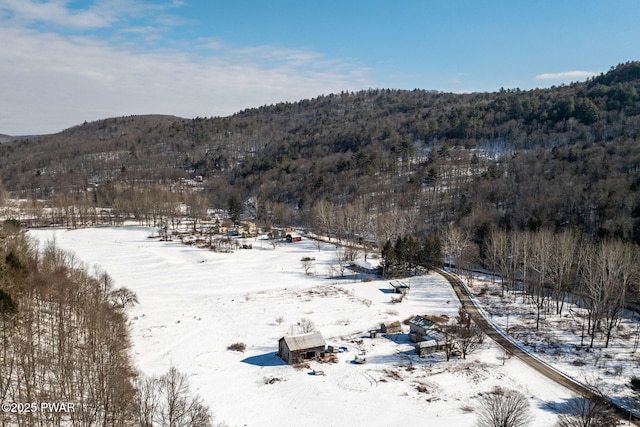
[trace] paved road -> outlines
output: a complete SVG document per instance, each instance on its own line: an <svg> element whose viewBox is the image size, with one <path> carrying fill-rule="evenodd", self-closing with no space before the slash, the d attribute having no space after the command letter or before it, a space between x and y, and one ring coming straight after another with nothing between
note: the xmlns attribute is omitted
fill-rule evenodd
<svg viewBox="0 0 640 427"><path fill-rule="evenodd" d="M475 304L473 299L466 288L458 277L443 270L438 270L438 272L449 281L465 309L471 316L474 321L484 332L504 349L550 379L574 392L587 398L596 399L602 399L613 406L620 415L622 419L627 420L632 419L635 425L640 425L638 422L639 418L632 415L629 410L618 406L607 399L595 393L584 385L563 374L545 363L536 358L518 346L496 329L494 325L486 319Z"/></svg>

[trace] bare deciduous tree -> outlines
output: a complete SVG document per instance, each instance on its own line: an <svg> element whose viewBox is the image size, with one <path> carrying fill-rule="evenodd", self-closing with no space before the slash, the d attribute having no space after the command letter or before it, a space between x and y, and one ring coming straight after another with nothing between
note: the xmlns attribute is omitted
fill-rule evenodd
<svg viewBox="0 0 640 427"><path fill-rule="evenodd" d="M339 277L344 277L346 269L349 264L349 249L345 247L341 247L337 246L335 254L335 264L331 266L333 271L337 272L341 276Z"/></svg>
<svg viewBox="0 0 640 427"><path fill-rule="evenodd" d="M136 416L137 424L143 427L208 427L213 426L213 418L208 407L203 404L199 396L192 394L187 376L179 371L175 367L171 367L168 372L158 378L154 377L143 377L137 379L136 384L138 391L136 404L138 408Z"/></svg>
<svg viewBox="0 0 640 427"><path fill-rule="evenodd" d="M333 233L334 233L336 218L336 209L332 202L325 200L319 200L314 207L314 217L313 215L316 230L318 235L325 234L330 241Z"/></svg>
<svg viewBox="0 0 640 427"><path fill-rule="evenodd" d="M459 272L463 263L463 256L467 248L472 244L470 235L466 230L450 225L446 230L443 238L445 251L455 266L456 273Z"/></svg>
<svg viewBox="0 0 640 427"><path fill-rule="evenodd" d="M393 238L394 234L398 232L398 228L396 226L395 216L391 213L378 213L375 217L375 221L373 227L373 231L377 247L381 250L386 242L391 240Z"/></svg>
<svg viewBox="0 0 640 427"><path fill-rule="evenodd" d="M136 415L136 420L141 427L153 427L154 420L159 403L160 398L159 394L160 392L157 379L153 377L140 376L136 378L135 385L137 390L136 401L137 414Z"/></svg>
<svg viewBox="0 0 640 427"><path fill-rule="evenodd" d="M576 269L576 265L579 258L577 255L578 242L576 236L568 232L565 232L555 236L552 244L549 250L551 252L549 268L549 278L552 284L553 292L556 303L556 314L561 316L564 305L565 298L567 294L569 284Z"/></svg>
<svg viewBox="0 0 640 427"><path fill-rule="evenodd" d="M187 212L192 222L194 234L197 230L197 226L198 222L206 218L207 214L208 202L205 197L201 194L193 192L189 194L186 201L187 206L188 210Z"/></svg>
<svg viewBox="0 0 640 427"><path fill-rule="evenodd" d="M289 334L300 334L309 333L313 332L317 330L316 326L313 321L308 318L301 318L297 323L289 328Z"/></svg>
<svg viewBox="0 0 640 427"><path fill-rule="evenodd" d="M313 267L313 263L315 260L315 258L309 257L305 257L301 258L301 264L306 275L310 275L312 272Z"/></svg>
<svg viewBox="0 0 640 427"><path fill-rule="evenodd" d="M530 246L531 262L529 264L536 277L531 279L530 294L532 302L535 306L537 311L536 320L536 329L539 329L541 315L547 299L547 287L546 285L551 263L551 251L550 249L553 244L553 236L550 230L545 229L531 235L527 241Z"/></svg>
<svg viewBox="0 0 640 427"><path fill-rule="evenodd" d="M113 307L120 308L124 308L132 304L138 304L138 299L136 293L127 288L123 287L112 291L109 294L109 299Z"/></svg>
<svg viewBox="0 0 640 427"><path fill-rule="evenodd" d="M527 425L531 422L530 409L529 403L523 394L514 390L507 390L497 387L490 392L483 395L480 400L480 405L477 411L478 416L477 427L522 427Z"/></svg>
<svg viewBox="0 0 640 427"><path fill-rule="evenodd" d="M479 348L484 343L484 334L480 328L474 323L472 321L469 314L464 309L460 308L457 318L457 325L452 326L452 334L453 334L456 346L462 354L463 359L466 359L466 356Z"/></svg>
<svg viewBox="0 0 640 427"><path fill-rule="evenodd" d="M509 260L507 256L508 252L508 235L502 230L498 229L492 231L487 242L486 253L492 266L492 280L493 278L493 273L496 272L500 275L501 291L501 297L504 297L504 293L506 285L505 278L507 278L509 274Z"/></svg>
<svg viewBox="0 0 640 427"><path fill-rule="evenodd" d="M52 243L47 244L41 254L37 253L24 237L18 235L11 238L8 245L0 250L9 252L0 257L7 265L3 269L4 281L11 279L14 289L8 288L17 300L16 309L5 311L0 328L3 332L2 366L4 379L0 383L3 395L35 401L49 401L55 396L64 396L77 404L73 413L43 412L28 413L23 419L24 425L128 425L136 412L133 406L136 391L132 383L135 372L130 359L128 330L123 313L115 309L109 299L113 284L106 274L90 275L75 256L59 249ZM3 297L5 307L10 301ZM0 423L4 422L0 413Z"/></svg>
<svg viewBox="0 0 640 427"><path fill-rule="evenodd" d="M580 275L586 285L589 301L589 327L591 335L590 347L593 347L596 333L604 328L605 338L605 347L607 347L613 330L618 321L625 303L627 291L637 274L637 267L634 253L629 246L621 242L610 241L595 245L588 245L583 249L585 253Z"/></svg>
<svg viewBox="0 0 640 427"><path fill-rule="evenodd" d="M580 397L572 400L566 405L566 411L558 417L556 427L608 427L618 425L618 418L608 405L599 399L591 399Z"/></svg>

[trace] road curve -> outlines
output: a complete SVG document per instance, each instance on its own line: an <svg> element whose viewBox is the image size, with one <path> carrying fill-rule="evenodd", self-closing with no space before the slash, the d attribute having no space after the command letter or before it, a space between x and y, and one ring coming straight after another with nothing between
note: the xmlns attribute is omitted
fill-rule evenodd
<svg viewBox="0 0 640 427"><path fill-rule="evenodd" d="M479 309L469 291L461 280L455 275L441 269L435 270L448 280L459 299L462 305L474 321L483 332L492 339L506 351L524 362L534 369L553 381L586 398L602 400L613 407L616 411L625 421L632 420L635 425L639 425L639 418L628 410L616 404L607 398L596 393L591 389L569 377L533 356L514 343L511 339L502 334L483 314Z"/></svg>

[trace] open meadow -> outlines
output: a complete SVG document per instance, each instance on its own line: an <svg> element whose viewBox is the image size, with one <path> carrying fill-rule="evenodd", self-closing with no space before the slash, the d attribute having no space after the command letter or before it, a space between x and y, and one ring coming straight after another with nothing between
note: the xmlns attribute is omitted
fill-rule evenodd
<svg viewBox="0 0 640 427"><path fill-rule="evenodd" d="M408 424L474 426L480 396L498 386L523 392L531 405L533 427L553 425L564 404L573 397L570 392L536 373L517 359L508 357L489 339L465 360L455 358L447 362L441 353L419 359L407 338L408 326L403 324L403 333L369 338L369 330L380 328L380 322L404 320L418 314L457 316L459 304L446 279L434 273L405 280L412 287L401 303L394 303L388 280L362 281L360 276L348 271L346 277L335 276L336 246L304 239L300 242L273 246L267 240L247 239L254 249L220 253L150 237L155 229L132 227L33 230L28 233L42 242L53 239L58 247L74 252L87 267L104 270L113 278L115 287L125 287L136 293L139 303L128 309L135 365L146 374L163 374L173 365L188 376L192 386L211 409L217 421L229 426L360 426L384 426ZM304 318L310 320L323 335L328 344L348 350L337 354L336 363L310 362L308 367L294 368L276 357L279 339ZM354 356L365 352L367 364L353 364ZM307 275L301 261L303 257L314 258ZM245 344L244 352L229 349L233 344ZM314 369L326 375L313 375Z"/></svg>

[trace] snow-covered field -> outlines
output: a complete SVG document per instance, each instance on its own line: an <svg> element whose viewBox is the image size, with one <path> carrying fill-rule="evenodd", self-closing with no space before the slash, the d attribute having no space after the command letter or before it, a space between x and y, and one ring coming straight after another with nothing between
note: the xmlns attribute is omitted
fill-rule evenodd
<svg viewBox="0 0 640 427"><path fill-rule="evenodd" d="M388 281L366 282L330 277L329 266L335 263L335 247L306 240L273 248L266 240L248 240L254 249L224 254L149 238L154 229L136 227L69 230L33 230L28 233L43 242L54 238L58 247L72 251L91 269L94 265L108 272L117 287L126 287L138 294L139 304L129 309L135 364L146 374L163 374L172 364L189 376L192 386L210 407L217 420L231 426L390 426L411 424L453 426L474 426L479 395L498 385L523 392L530 400L534 426L554 425L557 408L573 396L570 392L546 379L516 359L509 359L490 341L465 360L444 361L442 355L419 359L404 335L369 338L368 330L379 328L381 322L406 319L416 314L457 315L458 301L444 278L436 274L408 279L411 289L402 303L392 303ZM312 362L310 369L296 369L283 363L276 355L278 339L303 317L312 320L330 345L348 347L335 364ZM305 275L300 258L315 257L311 275ZM351 363L356 353L366 351L368 364L359 365ZM247 349L243 353L227 349L233 343L244 343ZM325 376L311 375L312 369L325 371Z"/></svg>

